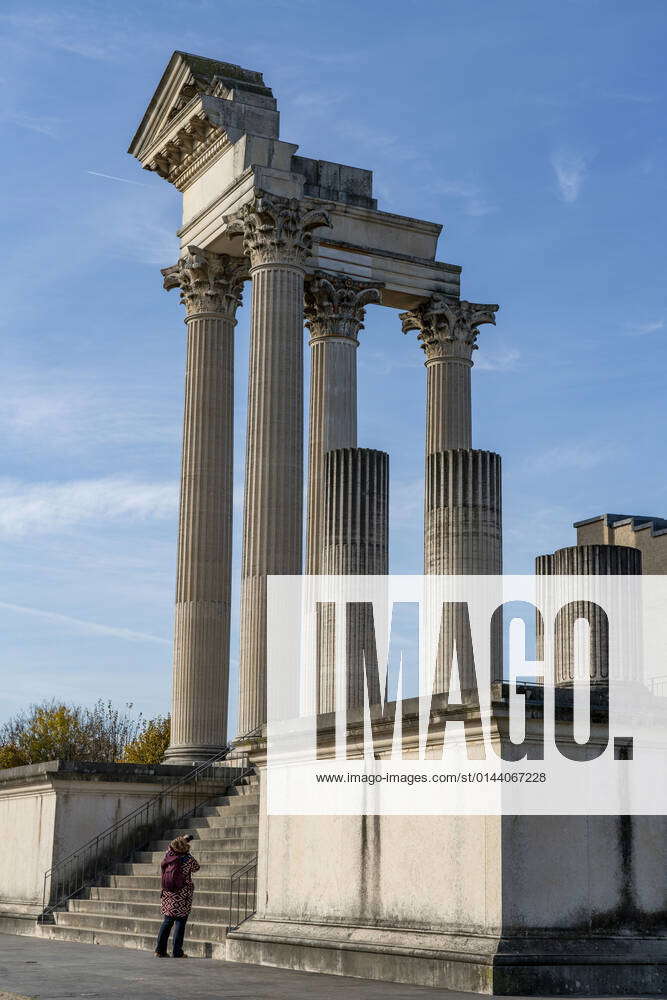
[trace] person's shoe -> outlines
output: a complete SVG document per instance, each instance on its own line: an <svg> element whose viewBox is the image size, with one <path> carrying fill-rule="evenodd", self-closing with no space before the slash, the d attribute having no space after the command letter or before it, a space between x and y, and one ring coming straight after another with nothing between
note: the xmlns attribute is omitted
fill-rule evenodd
<svg viewBox="0 0 667 1000"><path fill-rule="evenodd" d="M173 958L188 958L187 954L181 953L183 954L177 955L172 955Z"/></svg>
<svg viewBox="0 0 667 1000"><path fill-rule="evenodd" d="M154 957L160 957L160 958L164 957L168 957L167 953L161 953L157 951L154 952Z"/></svg>

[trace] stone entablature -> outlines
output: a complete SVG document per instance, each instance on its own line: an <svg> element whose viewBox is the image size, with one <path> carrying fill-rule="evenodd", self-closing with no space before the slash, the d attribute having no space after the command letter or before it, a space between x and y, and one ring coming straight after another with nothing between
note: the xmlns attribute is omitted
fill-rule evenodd
<svg viewBox="0 0 667 1000"><path fill-rule="evenodd" d="M261 136L278 138L278 111L271 90L263 84L262 74L230 64L175 51L128 151L137 157L145 168L156 172L183 191L225 150L247 132Z"/></svg>
<svg viewBox="0 0 667 1000"><path fill-rule="evenodd" d="M372 171L297 155L298 146L279 139L277 105L261 74L224 63L175 52L128 150L148 169L154 170L183 192L183 225L179 234L184 252L189 245L239 257L243 251L228 229L228 219L237 216L245 204L254 200L257 189L269 196L297 200L305 211L328 211L332 228L318 233L312 247L308 269L318 269L385 286L383 305L412 310L436 291L458 298L461 268L434 260L441 225L378 210L372 189Z"/></svg>

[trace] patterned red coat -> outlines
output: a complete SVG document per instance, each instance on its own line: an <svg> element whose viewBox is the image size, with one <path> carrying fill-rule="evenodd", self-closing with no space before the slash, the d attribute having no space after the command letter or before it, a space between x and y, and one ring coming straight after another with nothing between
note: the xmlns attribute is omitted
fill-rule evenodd
<svg viewBox="0 0 667 1000"><path fill-rule="evenodd" d="M188 916L191 910L194 890L192 875L200 869L200 865L189 853L181 863L186 877L184 886L176 891L162 890L161 899L161 911L164 916L184 918Z"/></svg>

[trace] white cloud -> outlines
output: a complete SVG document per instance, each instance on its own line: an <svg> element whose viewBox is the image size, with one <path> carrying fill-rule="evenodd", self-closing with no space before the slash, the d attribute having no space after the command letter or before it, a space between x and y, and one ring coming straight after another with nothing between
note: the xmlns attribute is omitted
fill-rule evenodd
<svg viewBox="0 0 667 1000"><path fill-rule="evenodd" d="M634 324L629 326L626 332L630 336L643 336L658 332L665 327L665 320L657 320L651 322Z"/></svg>
<svg viewBox="0 0 667 1000"><path fill-rule="evenodd" d="M475 354L474 363L475 370L486 371L510 371L517 368L520 357L520 352L512 348L502 348L495 351L488 351L484 348Z"/></svg>
<svg viewBox="0 0 667 1000"><path fill-rule="evenodd" d="M618 460L620 453L618 444L604 443L592 441L584 441L557 446L546 450L530 459L530 465L533 471L543 473L566 470L588 470L612 460Z"/></svg>
<svg viewBox="0 0 667 1000"><path fill-rule="evenodd" d="M56 453L98 449L103 444L140 444L177 441L179 430L178 419L168 396L158 399L141 380L134 383L125 381L121 387L101 382L98 373L80 372L59 369L39 370L9 366L0 371L0 430L8 446L21 447L30 446Z"/></svg>
<svg viewBox="0 0 667 1000"><path fill-rule="evenodd" d="M61 127L63 123L61 119L55 117L31 115L21 111L6 111L0 115L0 122L5 122L26 130L31 131L53 138L57 138Z"/></svg>
<svg viewBox="0 0 667 1000"><path fill-rule="evenodd" d="M95 61L106 61L117 55L133 40L134 34L113 17L107 16L102 23L97 16L86 17L73 12L33 13L29 12L23 13L12 13L2 18L16 33L30 40L32 44L58 50L87 59Z"/></svg>
<svg viewBox="0 0 667 1000"><path fill-rule="evenodd" d="M589 167L590 157L584 152L562 149L551 154L551 164L556 176L560 199L566 203L573 203L578 199Z"/></svg>
<svg viewBox="0 0 667 1000"><path fill-rule="evenodd" d="M170 640L160 637L119 627L103 625L53 612L46 611L21 605L0 601L0 609L16 613L29 615L84 634L112 636L134 642L147 642L170 645Z"/></svg>
<svg viewBox="0 0 667 1000"><path fill-rule="evenodd" d="M479 186L475 183L464 181L439 181L430 189L437 193L458 199L461 203L464 214L474 217L481 217L498 211L498 207L487 200Z"/></svg>
<svg viewBox="0 0 667 1000"><path fill-rule="evenodd" d="M24 483L9 479L0 480L0 537L13 538L66 531L79 524L103 520L144 520L174 516L177 504L177 484L172 482L160 483L143 483L127 478L111 476L104 478L64 482Z"/></svg>

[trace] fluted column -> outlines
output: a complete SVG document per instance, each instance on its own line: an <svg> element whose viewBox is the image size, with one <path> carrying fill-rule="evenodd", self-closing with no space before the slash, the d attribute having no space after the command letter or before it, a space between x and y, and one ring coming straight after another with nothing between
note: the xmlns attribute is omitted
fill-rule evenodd
<svg viewBox="0 0 667 1000"><path fill-rule="evenodd" d="M357 364L358 332L362 329L366 304L380 301L380 291L378 287L343 277L317 272L306 283L305 307L306 325L310 329L311 365L309 411L309 443L306 564L308 574L321 573L320 562L323 539L324 497L324 455L332 449L357 447Z"/></svg>
<svg viewBox="0 0 667 1000"><path fill-rule="evenodd" d="M501 458L497 453L471 449L452 449L428 456L425 497L425 574L492 576L502 574L502 509ZM442 617L440 643L432 691L440 692L449 690L449 675L454 646L456 650L462 691L472 686L471 680L475 676L472 652L465 644L467 632L462 609L447 607ZM502 681L502 624L496 621L491 639L491 681Z"/></svg>
<svg viewBox="0 0 667 1000"><path fill-rule="evenodd" d="M225 746L227 723L231 587L233 486L233 385L235 316L248 270L245 259L232 258L191 247L176 266L163 270L165 289L178 288L187 311L187 351L177 567L172 704L171 741L165 758L171 762L205 760Z"/></svg>
<svg viewBox="0 0 667 1000"><path fill-rule="evenodd" d="M325 503L322 552L320 565L322 574L336 576L359 575L388 575L389 454L381 451L361 448L342 448L327 452L324 462L324 495ZM369 705L380 702L380 690L376 682L378 668L372 603L349 603L347 610L346 635L346 700L348 708L364 706L364 669L369 677ZM335 606L325 604L322 608L318 641L319 653L319 712L329 712L335 710Z"/></svg>
<svg viewBox="0 0 667 1000"><path fill-rule="evenodd" d="M427 461L425 529L425 573L443 575L494 575L502 573L502 535L501 456L493 452L471 449L452 449L429 456Z"/></svg>
<svg viewBox="0 0 667 1000"><path fill-rule="evenodd" d="M441 293L435 293L429 300L412 311L401 314L404 334L415 329L426 356L427 382L426 455L457 448L468 448L472 447L470 371L472 366L472 353L477 347L478 327L485 323L495 324L495 314L499 305L477 304L448 297Z"/></svg>
<svg viewBox="0 0 667 1000"><path fill-rule="evenodd" d="M495 324L497 305L472 303L436 293L415 310L401 314L403 332L416 330L426 357L427 378L424 561L425 574L448 575L494 575L502 573L501 460L497 454L472 449L471 379L472 360L480 325L487 323ZM427 617L440 624L440 638L432 683L433 693L448 692L451 666L456 652L462 691L474 684L474 660L468 643L465 609L447 605L441 615L440 605L426 608ZM502 627L496 623L492 637L492 679L502 679Z"/></svg>
<svg viewBox="0 0 667 1000"><path fill-rule="evenodd" d="M298 201L258 193L228 225L228 235L242 235L244 252L249 258L253 286L247 422L240 639L239 735L249 733L266 720L266 575L302 573L303 490L303 374L304 270L312 245L312 229L331 223L322 211L306 211Z"/></svg>
<svg viewBox="0 0 667 1000"><path fill-rule="evenodd" d="M589 680L592 685L607 685L609 677L609 619L600 606L611 603L611 614L625 617L625 629L619 630L618 647L617 680L635 681L640 678L641 617L638 606L638 591L629 580L627 588L617 585L608 589L601 583L601 601L595 601L595 587L590 588L592 600L581 600L575 580L569 585L568 577L584 576L637 576L642 574L642 553L637 548L616 545L592 544L567 547L536 557L535 570L538 577L558 577L551 590L540 589L546 607L557 611L554 624L554 666L556 687L569 687L575 683L575 624L579 618L589 623ZM538 656L543 656L543 623L538 619L537 634Z"/></svg>

